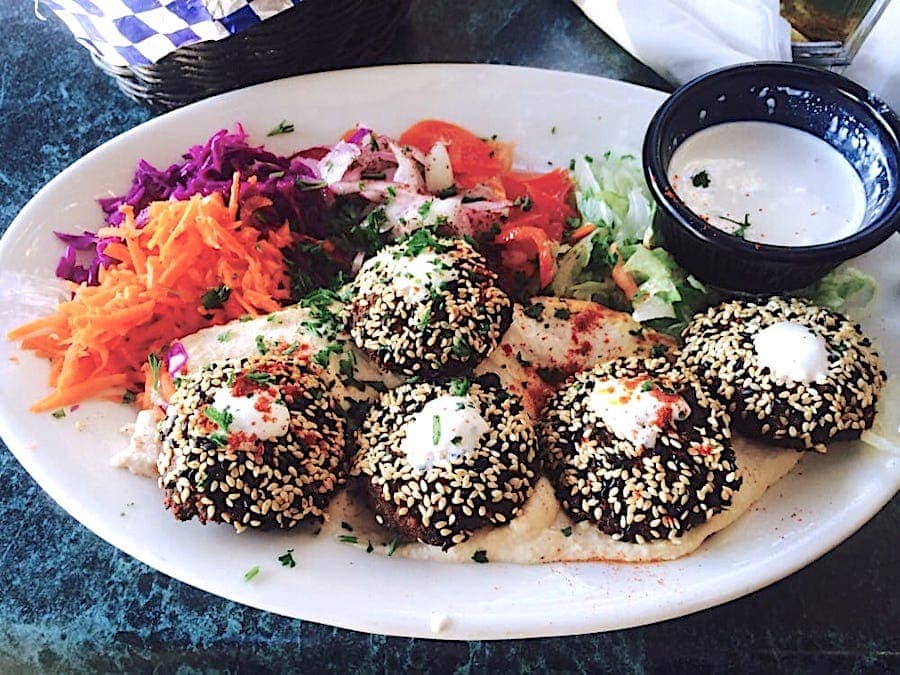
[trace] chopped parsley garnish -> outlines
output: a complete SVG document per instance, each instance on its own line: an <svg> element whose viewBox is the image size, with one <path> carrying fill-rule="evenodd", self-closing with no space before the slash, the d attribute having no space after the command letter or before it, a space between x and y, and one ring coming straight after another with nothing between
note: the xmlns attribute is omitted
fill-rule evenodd
<svg viewBox="0 0 900 675"><path fill-rule="evenodd" d="M316 352L312 357L312 361L323 368L327 368L329 364L331 353L338 354L343 353L343 349L341 345L337 343L331 343L324 348Z"/></svg>
<svg viewBox="0 0 900 675"><path fill-rule="evenodd" d="M661 357L665 355L668 351L668 346L661 344L655 344L651 350L651 357Z"/></svg>
<svg viewBox="0 0 900 675"><path fill-rule="evenodd" d="M524 308L524 314L530 318L535 319L540 319L542 315L544 308L544 304L539 302L537 303L530 304Z"/></svg>
<svg viewBox="0 0 900 675"><path fill-rule="evenodd" d="M151 353L148 357L148 363L151 371L152 385L154 389L158 389L160 384L160 376L159 371L161 363L160 358L155 353Z"/></svg>
<svg viewBox="0 0 900 675"><path fill-rule="evenodd" d="M477 202L486 201L486 198L482 196L475 196L463 195L461 202L465 204L468 203L473 203Z"/></svg>
<svg viewBox="0 0 900 675"><path fill-rule="evenodd" d="M586 155L584 155L584 160L588 163L593 163L594 160L592 156Z"/></svg>
<svg viewBox="0 0 900 675"><path fill-rule="evenodd" d="M263 335L257 335L255 340L257 349L260 355L265 355L269 352Z"/></svg>
<svg viewBox="0 0 900 675"><path fill-rule="evenodd" d="M455 356L461 359L467 359L471 354L471 348L468 342L462 337L458 337L451 347L451 353Z"/></svg>
<svg viewBox="0 0 900 675"><path fill-rule="evenodd" d="M706 170L703 170L693 175L691 178L692 183L694 187L698 187L705 188L709 187L710 183L710 179Z"/></svg>
<svg viewBox="0 0 900 675"><path fill-rule="evenodd" d="M432 440L434 445L438 445L441 435L441 423L439 415L433 415L432 426Z"/></svg>
<svg viewBox="0 0 900 675"><path fill-rule="evenodd" d="M393 555L396 550L398 543L398 538L396 535L387 546L387 550L386 554L389 558Z"/></svg>
<svg viewBox="0 0 900 675"><path fill-rule="evenodd" d="M245 582L249 582L259 574L260 570L259 565L255 565L245 572L244 577Z"/></svg>
<svg viewBox="0 0 900 675"><path fill-rule="evenodd" d="M374 549L373 544L372 546L371 540L367 540L366 554L367 553L372 553Z"/></svg>
<svg viewBox="0 0 900 675"><path fill-rule="evenodd" d="M467 395L471 385L470 381L466 378L457 378L450 381L450 395L462 397Z"/></svg>
<svg viewBox="0 0 900 675"><path fill-rule="evenodd" d="M352 532L354 527L345 521L342 521L341 524L342 529L347 530L345 531Z"/></svg>
<svg viewBox="0 0 900 675"><path fill-rule="evenodd" d="M570 159L569 165L569 169L570 171L574 171L576 162L575 163L575 159Z"/></svg>
<svg viewBox="0 0 900 675"><path fill-rule="evenodd" d="M239 317L239 321L242 322L247 322L251 321L253 317L252 316L248 314L244 314Z"/></svg>
<svg viewBox="0 0 900 675"><path fill-rule="evenodd" d="M639 327L633 329L629 329L628 331L629 335L635 336L639 337L643 335L644 331L644 327L643 326L639 326Z"/></svg>
<svg viewBox="0 0 900 675"><path fill-rule="evenodd" d="M340 535L338 540L342 543L354 544L358 543L358 537L354 535Z"/></svg>
<svg viewBox="0 0 900 675"><path fill-rule="evenodd" d="M641 383L640 391L647 392L654 389L656 383L652 380L648 379Z"/></svg>
<svg viewBox="0 0 900 675"><path fill-rule="evenodd" d="M136 393L131 390L126 390L122 397L122 403L128 404L133 403L136 399Z"/></svg>
<svg viewBox="0 0 900 675"><path fill-rule="evenodd" d="M254 371L245 375L245 379L259 385L271 385L275 383L275 377L270 373Z"/></svg>
<svg viewBox="0 0 900 675"><path fill-rule="evenodd" d="M461 435L457 435L452 438L451 441L452 444L457 446L461 444L463 439Z"/></svg>
<svg viewBox="0 0 900 675"><path fill-rule="evenodd" d="M486 550L476 550L472 556L472 560L477 563L489 563Z"/></svg>
<svg viewBox="0 0 900 675"><path fill-rule="evenodd" d="M221 411L211 406L207 406L203 412L204 416L212 421L223 431L227 433L229 430L230 424L234 422L234 417L228 409L222 410Z"/></svg>
<svg viewBox="0 0 900 675"><path fill-rule="evenodd" d="M354 374L355 370L356 359L354 354L351 352L344 358L340 359L338 364L339 368L339 373L346 378L352 378Z"/></svg>
<svg viewBox="0 0 900 675"><path fill-rule="evenodd" d="M562 307L563 308L557 308L554 312L554 317L562 320L566 320L570 318L571 314L570 310L566 308Z"/></svg>
<svg viewBox="0 0 900 675"><path fill-rule="evenodd" d="M292 555L294 549L288 549L285 553L277 558L281 565L285 567L292 568L296 566L296 563Z"/></svg>
<svg viewBox="0 0 900 675"><path fill-rule="evenodd" d="M224 284L207 290L201 297L201 303L204 308L208 310L221 308L229 298L232 290Z"/></svg>
<svg viewBox="0 0 900 675"><path fill-rule="evenodd" d="M325 181L308 181L301 178L295 178L295 187L301 191L312 191L322 189L328 186Z"/></svg>
<svg viewBox="0 0 900 675"><path fill-rule="evenodd" d="M437 197L442 199L452 197L457 195L458 191L456 185L452 185L439 191L436 194Z"/></svg>
<svg viewBox="0 0 900 675"><path fill-rule="evenodd" d="M552 126L550 130L551 135L552 134L556 134L557 128L556 126Z"/></svg>
<svg viewBox="0 0 900 675"><path fill-rule="evenodd" d="M420 228L407 237L404 242L405 246L404 254L409 257L414 257L418 255L429 248L438 253L444 252L447 248L439 242L433 231L429 228ZM422 208L418 209L421 213Z"/></svg>
<svg viewBox="0 0 900 675"><path fill-rule="evenodd" d="M226 434L217 431L209 435L209 439L212 443L218 447L223 447L228 444L228 440Z"/></svg>
<svg viewBox="0 0 900 675"><path fill-rule="evenodd" d="M570 537L572 533L572 528L568 526L560 530L564 537Z"/></svg>
<svg viewBox="0 0 900 675"><path fill-rule="evenodd" d="M522 366L526 368L532 366L532 362L528 361L523 357L521 352L517 352L515 357L517 362Z"/></svg>
<svg viewBox="0 0 900 675"><path fill-rule="evenodd" d="M269 137L293 132L295 129L294 125L286 120L281 120L277 125L267 132L266 136L270 136Z"/></svg>
<svg viewBox="0 0 900 675"><path fill-rule="evenodd" d="M56 410L51 413L53 418L60 419L66 417L66 414L64 409L61 408Z"/></svg>
<svg viewBox="0 0 900 675"><path fill-rule="evenodd" d="M739 225L735 230L731 232L732 236L743 239L747 228L751 227L751 223L749 221L749 213L745 213L742 222L723 215L718 216L723 220Z"/></svg>
<svg viewBox="0 0 900 675"><path fill-rule="evenodd" d="M418 321L418 327L421 328L427 327L430 323L432 314L430 307L426 307L425 311L423 312Z"/></svg>
<svg viewBox="0 0 900 675"><path fill-rule="evenodd" d="M433 202L430 200L424 202L418 207L417 212L422 219L426 219L431 209L431 207Z"/></svg>
<svg viewBox="0 0 900 675"><path fill-rule="evenodd" d="M234 332L227 330L220 333L217 337L217 342L223 343L229 341L233 338Z"/></svg>

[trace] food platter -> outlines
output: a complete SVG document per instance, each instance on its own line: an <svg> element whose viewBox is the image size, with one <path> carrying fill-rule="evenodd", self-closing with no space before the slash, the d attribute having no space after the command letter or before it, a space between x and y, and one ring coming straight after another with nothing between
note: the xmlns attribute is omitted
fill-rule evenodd
<svg viewBox="0 0 900 675"><path fill-rule="evenodd" d="M535 637L616 629L662 620L719 604L772 583L817 558L850 535L890 499L900 485L897 455L858 443L836 446L825 456L809 455L737 522L710 539L697 552L673 562L649 564L452 565L376 556L329 539L299 539L289 532L236 536L232 529L177 522L160 507L160 494L153 482L109 467L109 454L127 441L118 429L134 417L129 407L88 402L62 420L28 413L28 404L44 393L48 366L4 341L0 350L0 371L8 385L0 393L0 434L27 471L70 514L113 545L166 574L223 597L279 614L377 633L457 639ZM62 219L73 229L92 227L99 220L95 199L124 191L138 157L165 166L189 146L240 120L255 141L282 118L292 120L297 132L264 140L277 153L330 140L358 122L394 134L420 118L441 117L486 134L497 133L516 143L519 162L534 170L565 165L574 154L612 149L637 152L647 123L665 95L624 83L564 73L494 66L431 65L378 68L306 76L262 85L211 99L159 118L118 137L86 156L46 186L20 214L0 243L3 332L53 307L62 289L51 277L58 253L49 234ZM862 324L880 345L888 373L900 372L895 346L900 332L898 305L899 270L889 263L900 251L895 237L857 262L877 278L881 289ZM297 567L282 568L277 556L294 547ZM247 582L244 573L257 565L261 571Z"/></svg>

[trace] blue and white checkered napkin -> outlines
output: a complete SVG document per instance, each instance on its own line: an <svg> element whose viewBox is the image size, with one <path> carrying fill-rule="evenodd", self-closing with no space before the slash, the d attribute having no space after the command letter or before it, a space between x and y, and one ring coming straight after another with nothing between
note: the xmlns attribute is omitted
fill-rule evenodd
<svg viewBox="0 0 900 675"><path fill-rule="evenodd" d="M218 40L240 32L299 3L303 0L40 0L39 5L50 10L65 23L79 42L108 64L120 66L131 65L145 65L154 63L179 47L203 41Z"/></svg>

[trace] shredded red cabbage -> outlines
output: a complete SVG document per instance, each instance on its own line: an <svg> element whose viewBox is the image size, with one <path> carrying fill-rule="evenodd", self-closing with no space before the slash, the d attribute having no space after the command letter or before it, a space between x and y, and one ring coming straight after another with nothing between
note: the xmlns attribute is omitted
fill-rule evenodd
<svg viewBox="0 0 900 675"><path fill-rule="evenodd" d="M247 134L238 123L234 134L225 129L218 130L205 144L192 146L183 156L183 160L161 171L142 159L138 162L130 189L123 195L98 200L108 225L117 227L125 220L118 208L123 205L133 206L138 227L146 223L146 208L151 202L169 199L186 199L196 194L208 195L218 191L227 197L230 192L234 171L240 172L240 201L259 194L272 201L272 206L255 210L251 223L260 230L280 226L286 219L296 232L313 234L325 204L323 190L309 189L320 179L315 168L320 149L315 148L286 157L276 155L261 147L252 147L246 142ZM100 267L116 262L103 252L114 237L102 238L86 231L82 234L55 233L67 246L57 265L56 276L79 283L97 284ZM256 183L248 182L255 175Z"/></svg>

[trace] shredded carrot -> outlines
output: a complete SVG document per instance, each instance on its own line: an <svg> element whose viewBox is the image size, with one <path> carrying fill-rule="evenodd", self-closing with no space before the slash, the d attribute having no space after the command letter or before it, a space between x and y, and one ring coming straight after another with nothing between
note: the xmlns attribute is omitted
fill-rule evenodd
<svg viewBox="0 0 900 675"><path fill-rule="evenodd" d="M149 207L146 226L137 229L131 211L124 207L125 223L102 234L117 236L123 241L111 243L106 252L118 262L100 270L98 286L78 285L71 300L60 303L56 313L22 325L9 333L7 338L21 341L23 347L51 360L51 393L31 406L34 413L74 404L91 397L122 396L124 390L143 391L148 378L147 357L152 353L161 354L172 341L206 326L225 323L248 313L254 315L276 310L290 296L290 283L281 251L294 237L286 224L265 234L237 220L236 187L232 187L232 202L227 206L219 193L182 201L153 202ZM224 285L230 290L221 307L203 307L203 295ZM166 373L160 373L161 395L171 391L172 383Z"/></svg>
<svg viewBox="0 0 900 675"><path fill-rule="evenodd" d="M638 286L631 274L624 269L624 264L623 257L618 253L616 242L613 242L609 249L612 254L616 255L617 260L611 271L611 277L614 282L624 293L629 302L638 291Z"/></svg>
<svg viewBox="0 0 900 675"><path fill-rule="evenodd" d="M571 241L575 242L580 240L587 236L596 230L596 226L592 223L589 222L573 230L568 234Z"/></svg>

